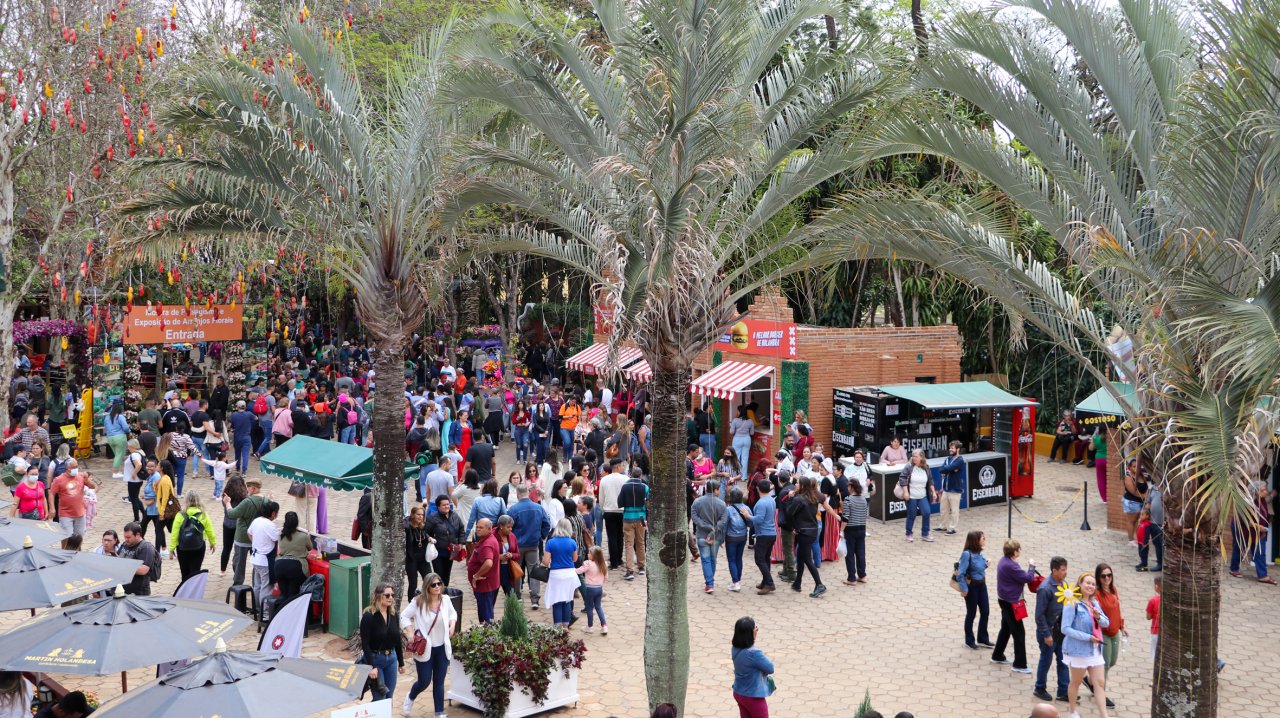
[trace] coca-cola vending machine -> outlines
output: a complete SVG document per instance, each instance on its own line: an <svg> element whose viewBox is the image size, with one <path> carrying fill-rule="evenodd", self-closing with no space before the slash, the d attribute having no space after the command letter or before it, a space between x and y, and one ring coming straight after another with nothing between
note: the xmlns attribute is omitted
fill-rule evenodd
<svg viewBox="0 0 1280 718"><path fill-rule="evenodd" d="M1021 407L1011 407L996 409L993 415L993 434L995 450L1010 455L1010 496L1014 498L1030 496L1034 495L1035 437L1035 425L1036 405Z"/></svg>

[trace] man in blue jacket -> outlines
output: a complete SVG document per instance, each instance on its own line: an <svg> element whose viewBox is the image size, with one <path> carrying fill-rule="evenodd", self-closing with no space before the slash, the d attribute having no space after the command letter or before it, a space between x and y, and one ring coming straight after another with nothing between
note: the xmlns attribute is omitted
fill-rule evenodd
<svg viewBox="0 0 1280 718"><path fill-rule="evenodd" d="M529 575L528 569L541 562L542 544L552 531L549 518L542 506L531 501L529 497L529 488L527 484L521 484L515 487L517 502L505 513L513 519L513 529L528 579L533 609L538 609L541 592L541 584ZM522 598L521 589L518 584L515 588L517 598Z"/></svg>
<svg viewBox="0 0 1280 718"><path fill-rule="evenodd" d="M1051 574L1042 582L1036 593L1036 636L1040 652L1033 695L1042 700L1051 700L1047 690L1047 675L1051 662L1057 661L1056 700L1067 701L1069 671L1063 661L1061 623L1062 604L1057 601L1056 592L1065 579L1069 565L1064 557L1054 556L1050 563Z"/></svg>
<svg viewBox="0 0 1280 718"><path fill-rule="evenodd" d="M962 444L958 441L952 441L949 446L949 455L940 468L942 483L941 510L940 509L939 527L945 530L947 535L956 535L957 526L962 496L967 486L967 463L961 454Z"/></svg>
<svg viewBox="0 0 1280 718"><path fill-rule="evenodd" d="M756 537L754 552L754 560L762 575L762 582L757 586L758 594L767 594L776 590L771 570L771 552L777 537L776 517L776 504L772 492L772 482L767 479L761 479L757 485L759 498L753 508L752 524Z"/></svg>

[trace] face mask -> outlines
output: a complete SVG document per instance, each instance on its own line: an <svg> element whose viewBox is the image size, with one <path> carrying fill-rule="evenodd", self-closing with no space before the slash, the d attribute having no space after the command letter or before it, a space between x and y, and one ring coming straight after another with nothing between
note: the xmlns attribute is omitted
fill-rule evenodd
<svg viewBox="0 0 1280 718"><path fill-rule="evenodd" d="M73 468L68 471L68 472L70 476L77 476L79 472L77 468Z"/></svg>
<svg viewBox="0 0 1280 718"><path fill-rule="evenodd" d="M38 479L38 474L29 474L25 476L27 483L31 484L35 484Z"/></svg>

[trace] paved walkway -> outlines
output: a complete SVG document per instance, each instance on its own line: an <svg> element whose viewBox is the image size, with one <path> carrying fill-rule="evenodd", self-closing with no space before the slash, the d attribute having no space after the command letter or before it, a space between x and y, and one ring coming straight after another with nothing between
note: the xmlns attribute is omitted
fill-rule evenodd
<svg viewBox="0 0 1280 718"><path fill-rule="evenodd" d="M868 543L869 583L855 587L843 586L843 566L825 564L821 570L830 593L818 600L784 589L768 596L722 591L704 596L697 562L691 564L689 605L693 655L686 714L705 718L738 716L729 691L732 678L729 643L735 619L752 614L760 624L759 645L776 662L779 691L770 702L774 716L851 716L867 690L875 707L887 715L908 709L920 718L1025 717L1032 705L1032 678L989 663L987 653L971 651L962 644L963 601L947 585L950 568L962 549L963 532L975 528L986 531L993 568L1007 530L1004 506L965 511L958 536L940 536L935 543L904 543L902 523L870 526ZM1151 592L1151 574L1134 573L1135 554L1121 534L1105 531L1102 507L1091 497L1092 532L1081 532L1081 501L1055 523L1036 524L1014 515L1013 534L1023 543L1023 556L1035 559L1046 571L1050 556L1061 553L1071 561L1071 579L1103 560L1114 565L1131 638L1111 676L1110 694L1119 706L1113 715L1128 718L1148 717L1152 667L1144 609ZM1274 611L1280 590L1255 583L1248 568L1245 579L1225 578L1220 650L1229 667L1222 674L1219 716L1259 718L1276 714L1272 688L1280 670L1280 612ZM612 575L604 599L611 634L584 636L589 649L580 682L581 703L550 715L598 718L647 716L642 659L645 584ZM1020 510L1037 518L1053 518L1069 503L1093 470L1040 463L1037 496L1017 502ZM129 514L122 485L107 478L88 548L103 528L121 529ZM343 639L313 632L304 646L305 657L350 660ZM330 528L340 537L351 524L358 496L344 493L330 501ZM95 690L104 700L119 694L119 676L94 677L56 676L64 685ZM216 554L205 561L212 574L207 596L219 601L231 580L218 571ZM292 507L285 480L266 476L264 485L286 511ZM172 594L178 579L177 562L169 562L155 594ZM251 628L230 642L235 649L254 649L259 635ZM130 671L129 685L138 686L154 677L154 668ZM510 444L500 447L501 477L515 464ZM0 613L0 630L24 621L25 612ZM89 466L99 478L110 477L109 465L95 459ZM395 708L412 681L411 672L401 676ZM188 486L210 495L212 482L187 480ZM475 622L474 602L467 595L463 621ZM743 584L751 587L759 578L749 560ZM992 594L991 636L995 639L999 614ZM416 707L414 716L430 715L429 696ZM463 707L449 707L451 716L479 715ZM722 559L717 585L728 585L727 568ZM533 620L550 620L549 611L529 612ZM1085 705L1081 715L1091 718L1096 711Z"/></svg>

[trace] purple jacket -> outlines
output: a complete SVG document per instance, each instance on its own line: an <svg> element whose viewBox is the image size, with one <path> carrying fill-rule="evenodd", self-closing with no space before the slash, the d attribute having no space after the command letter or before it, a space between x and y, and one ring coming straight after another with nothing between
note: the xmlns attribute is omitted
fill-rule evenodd
<svg viewBox="0 0 1280 718"><path fill-rule="evenodd" d="M1021 599L1024 591L1024 586L1035 577L1034 565L1029 564L1027 569L1023 570L1016 561L1004 555L998 562L997 571L997 598L1012 604Z"/></svg>

